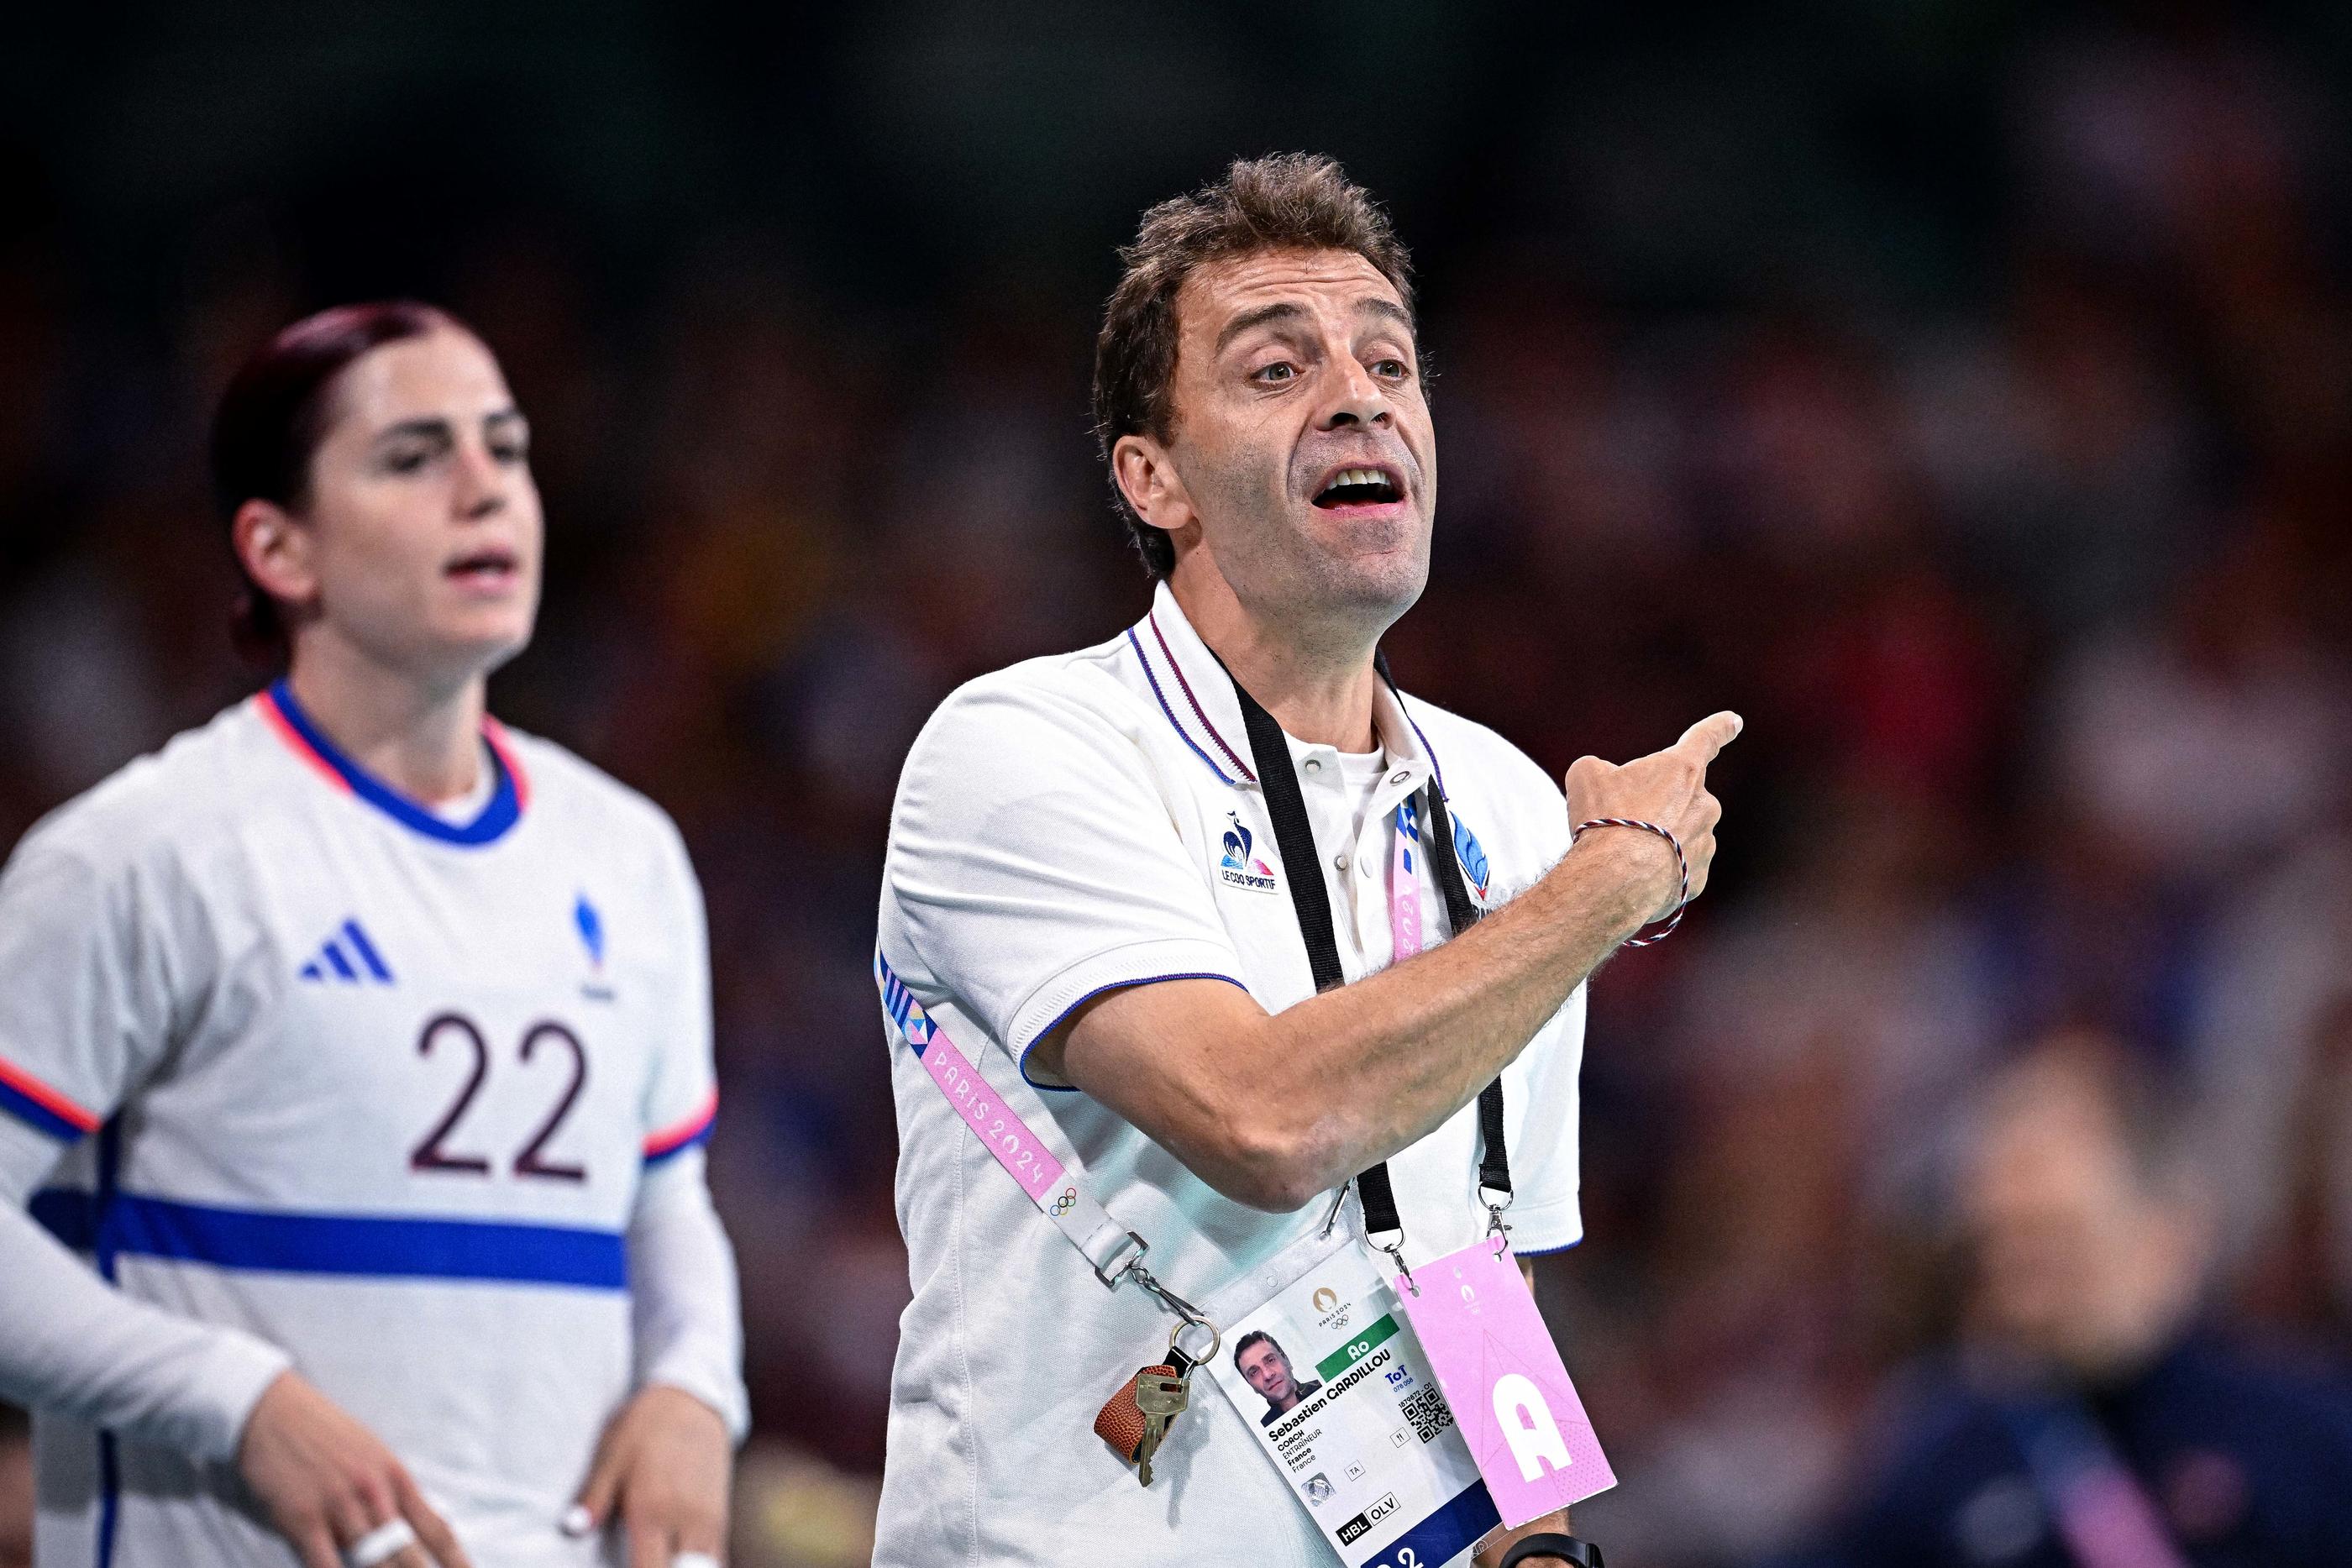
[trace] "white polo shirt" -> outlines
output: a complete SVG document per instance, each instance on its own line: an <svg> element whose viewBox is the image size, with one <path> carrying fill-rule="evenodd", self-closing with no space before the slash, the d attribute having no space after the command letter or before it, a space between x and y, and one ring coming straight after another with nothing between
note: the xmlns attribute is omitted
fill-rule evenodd
<svg viewBox="0 0 2352 1568"><path fill-rule="evenodd" d="M968 684L944 702L914 743L894 807L879 915L878 947L915 998L1120 1223L1149 1240L1150 1268L1171 1289L1200 1301L1321 1222L1328 1197L1290 1215L1266 1215L1223 1197L1136 1127L1086 1095L1026 1071L1025 1054L1080 1002L1111 988L1188 977L1241 985L1271 1012L1313 995L1309 964L1285 877L1324 876L1349 982L1392 961L1388 891L1395 806L1435 777L1449 803L1471 895L1490 909L1534 882L1568 850L1561 790L1532 760L1484 727L1379 688L1374 725L1388 764L1367 801L1333 748L1291 742L1318 845L1315 868L1286 866L1277 850L1231 683L1162 584L1146 619L1106 644L1013 666ZM896 1197L914 1286L897 1354L877 1562L890 1568L944 1564L1329 1564L1333 1555L1230 1406L1203 1378L1160 1452L1150 1490L1090 1430L1094 1413L1122 1380L1164 1354L1171 1319L1132 1285L1112 1292L985 1150L891 1028L888 1040L901 1141ZM1577 1083L1585 1009L1581 988L1504 1072L1515 1243L1524 1256L1578 1242ZM1389 1163L1412 1263L1465 1246L1483 1231L1475 1103ZM1447 936L1444 895L1418 856L1426 944Z"/></svg>

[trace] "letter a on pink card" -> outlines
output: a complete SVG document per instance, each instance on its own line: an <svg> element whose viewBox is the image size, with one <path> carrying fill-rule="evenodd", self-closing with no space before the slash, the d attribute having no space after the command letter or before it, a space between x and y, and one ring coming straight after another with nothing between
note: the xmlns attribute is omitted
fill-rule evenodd
<svg viewBox="0 0 2352 1568"><path fill-rule="evenodd" d="M1514 1528L1612 1487L1616 1480L1512 1253L1494 1239L1482 1240L1392 1281L1506 1527Z"/></svg>

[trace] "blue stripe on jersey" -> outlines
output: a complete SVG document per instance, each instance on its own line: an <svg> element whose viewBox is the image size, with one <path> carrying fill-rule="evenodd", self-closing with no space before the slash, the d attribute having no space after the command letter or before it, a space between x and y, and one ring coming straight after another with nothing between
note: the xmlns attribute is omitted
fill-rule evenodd
<svg viewBox="0 0 2352 1568"><path fill-rule="evenodd" d="M111 1430L100 1430L98 1436L100 1491L101 1495L96 1549L96 1568L112 1568L121 1493L117 1437Z"/></svg>
<svg viewBox="0 0 2352 1568"><path fill-rule="evenodd" d="M117 1436L109 1428L98 1433L100 1496L96 1546L96 1568L112 1568L121 1494ZM96 1189L91 1207L100 1220L112 1210L120 1197L118 1185L121 1165L121 1134L119 1119L110 1119L98 1133ZM94 1261L100 1275L110 1284L117 1281L117 1251L103 1223L93 1223Z"/></svg>
<svg viewBox="0 0 2352 1568"><path fill-rule="evenodd" d="M73 1123L0 1078L0 1113L6 1113L40 1132L70 1143L86 1136L87 1129Z"/></svg>
<svg viewBox="0 0 2352 1568"><path fill-rule="evenodd" d="M418 833L454 844L480 847L499 840L521 817L521 802L516 781L494 746L488 747L496 777L493 795L472 822L457 824L446 821L372 776L338 750L300 707L287 679L281 677L269 690L279 711L301 740L345 782L355 795Z"/></svg>
<svg viewBox="0 0 2352 1568"><path fill-rule="evenodd" d="M324 946L321 954L341 979L357 981L358 975L337 944L331 939Z"/></svg>
<svg viewBox="0 0 2352 1568"><path fill-rule="evenodd" d="M96 1203L90 1194L61 1189L44 1189L34 1194L28 1207L33 1219L68 1249L82 1253L94 1250Z"/></svg>
<svg viewBox="0 0 2352 1568"><path fill-rule="evenodd" d="M30 1211L58 1240L76 1249L196 1262L226 1269L365 1278L434 1279L535 1284L620 1291L627 1287L625 1238L615 1231L457 1219L393 1218L226 1209L117 1193L100 1218L91 1195L50 1188L36 1195Z"/></svg>

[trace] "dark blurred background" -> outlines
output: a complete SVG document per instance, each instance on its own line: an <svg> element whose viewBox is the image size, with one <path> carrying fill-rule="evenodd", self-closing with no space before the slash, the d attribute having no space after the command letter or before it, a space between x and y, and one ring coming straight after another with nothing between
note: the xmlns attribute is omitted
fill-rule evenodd
<svg viewBox="0 0 2352 1568"><path fill-rule="evenodd" d="M1433 584L1389 646L1407 687L1496 727L1548 767L1652 750L1716 707L1748 719L1717 774L1730 813L1715 891L1667 945L1615 961L1596 982L1585 1078L1587 1242L1546 1281L1546 1302L1624 1486L1580 1514L1615 1561L1710 1568L1796 1548L1864 1491L1901 1370L1965 1330L1969 1276L1950 1180L1974 1083L2055 1029L2082 1033L2193 1107L2218 1226L2200 1315L2242 1342L2294 1346L2321 1383L2352 1319L2352 8L2168 5L2116 10L1937 0L1696 8L914 3L756 16L691 4L297 4L27 7L0 44L0 837L254 686L226 636L233 578L201 468L204 421L234 364L285 321L327 303L399 293L449 304L487 335L530 416L551 528L548 601L537 643L494 685L496 706L651 793L686 829L710 900L725 1103L713 1176L743 1260L758 1433L744 1464L743 1565L862 1561L906 1270L891 1207L894 1126L868 958L885 818L904 747L953 684L1004 662L1112 636L1147 601L1108 507L1085 413L1092 329L1139 210L1250 152L1324 150L1390 202L1419 262L1444 476Z"/></svg>

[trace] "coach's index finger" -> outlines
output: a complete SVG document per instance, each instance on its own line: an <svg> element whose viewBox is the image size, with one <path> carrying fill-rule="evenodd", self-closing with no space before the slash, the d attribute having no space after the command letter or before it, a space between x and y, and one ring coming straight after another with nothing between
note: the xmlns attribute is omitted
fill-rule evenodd
<svg viewBox="0 0 2352 1568"><path fill-rule="evenodd" d="M1744 721L1737 713L1727 710L1716 713L1690 727L1676 743L1676 748L1690 750L1702 767L1712 761L1724 747L1738 735L1744 727Z"/></svg>

